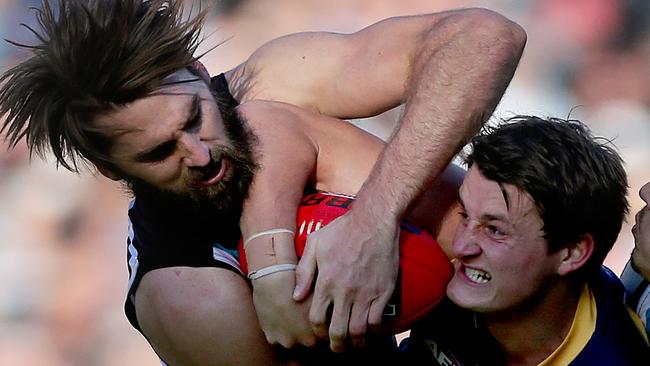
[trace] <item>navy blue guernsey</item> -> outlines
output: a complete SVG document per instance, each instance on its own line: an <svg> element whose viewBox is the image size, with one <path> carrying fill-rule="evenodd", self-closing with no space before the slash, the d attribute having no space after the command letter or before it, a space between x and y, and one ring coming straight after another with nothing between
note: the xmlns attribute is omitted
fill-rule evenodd
<svg viewBox="0 0 650 366"><path fill-rule="evenodd" d="M650 357L650 351L642 332L635 324L623 301L623 288L621 282L612 271L603 266L598 274L590 279L587 293L593 293L595 319L593 329L577 337L568 336L562 346L553 353L556 357L560 354L571 355L563 357L564 363L556 363L558 356L553 360L546 360L539 365L593 366L602 365L630 366L646 364ZM408 339L404 340L400 347L403 352L404 364L434 366L497 366L506 364L506 359L501 347L498 343L470 310L462 309L446 299L428 315L428 317L413 328ZM584 323L585 318L576 316L571 330L581 328L590 329L588 324Z"/></svg>

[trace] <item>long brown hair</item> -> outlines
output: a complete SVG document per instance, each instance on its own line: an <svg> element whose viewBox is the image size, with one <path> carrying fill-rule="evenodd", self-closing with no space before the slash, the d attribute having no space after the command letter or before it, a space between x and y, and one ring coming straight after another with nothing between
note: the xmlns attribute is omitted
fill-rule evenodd
<svg viewBox="0 0 650 366"><path fill-rule="evenodd" d="M78 172L79 163L89 161L97 165L113 167L108 154L112 138L92 125L93 117L148 95L160 87L165 77L195 61L194 53L201 41L200 31L208 9L200 10L193 16L185 14L180 0L57 0L55 5L48 0L44 0L41 9L35 9L40 30L23 25L36 35L38 44L28 45L7 41L32 52L32 56L6 72L0 78L0 116L6 116L0 134L5 133L12 147L25 137L31 152L43 156L49 145L59 164L72 171Z"/></svg>

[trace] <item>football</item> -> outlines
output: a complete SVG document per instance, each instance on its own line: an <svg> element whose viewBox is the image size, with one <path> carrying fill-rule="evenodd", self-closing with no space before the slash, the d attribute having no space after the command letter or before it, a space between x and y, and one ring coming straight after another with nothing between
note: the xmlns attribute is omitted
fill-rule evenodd
<svg viewBox="0 0 650 366"><path fill-rule="evenodd" d="M409 329L414 322L420 319L438 303L445 295L446 287L453 274L453 268L448 258L433 237L426 232L405 221L401 224L400 237L400 257L398 279L395 290L385 310L383 326L389 332L398 333ZM300 257L304 251L308 235L327 225L331 221L347 212L354 200L353 196L332 193L318 192L304 196L298 211L295 241L296 253ZM240 241L240 263L244 272L247 273L246 259L242 244Z"/></svg>

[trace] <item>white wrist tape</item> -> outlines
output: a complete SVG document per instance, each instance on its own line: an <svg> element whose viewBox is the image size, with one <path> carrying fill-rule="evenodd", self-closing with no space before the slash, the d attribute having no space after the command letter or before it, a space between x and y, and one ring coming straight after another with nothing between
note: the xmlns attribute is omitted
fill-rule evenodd
<svg viewBox="0 0 650 366"><path fill-rule="evenodd" d="M248 277L251 281L272 274L285 271L292 271L296 269L297 265L295 264L277 264L279 265L274 265L257 270L249 273Z"/></svg>
<svg viewBox="0 0 650 366"><path fill-rule="evenodd" d="M276 229L271 229L267 230L254 234L250 236L246 239L245 240L243 245L245 250L248 243L253 240L263 236L274 235L274 234L285 233L292 235L292 236L295 235L293 231L285 228L274 228Z"/></svg>

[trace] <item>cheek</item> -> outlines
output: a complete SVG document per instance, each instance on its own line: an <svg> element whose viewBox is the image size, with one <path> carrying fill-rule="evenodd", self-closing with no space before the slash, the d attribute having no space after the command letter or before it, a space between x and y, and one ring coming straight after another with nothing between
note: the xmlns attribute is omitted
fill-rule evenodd
<svg viewBox="0 0 650 366"><path fill-rule="evenodd" d="M509 269L511 278L512 290L521 293L529 293L534 292L551 278L555 275L554 261L544 252L530 252L519 256Z"/></svg>
<svg viewBox="0 0 650 366"><path fill-rule="evenodd" d="M486 255L489 259L493 267L498 270L500 278L508 282L517 284L526 281L533 281L540 277L541 272L545 272L543 258L540 253L533 251L528 251L502 247L493 247L492 250L486 250Z"/></svg>
<svg viewBox="0 0 650 366"><path fill-rule="evenodd" d="M179 185L182 179L182 173L177 164L165 163L158 164L155 164L142 168L136 170L134 176L148 183L161 188L172 188L175 186Z"/></svg>

